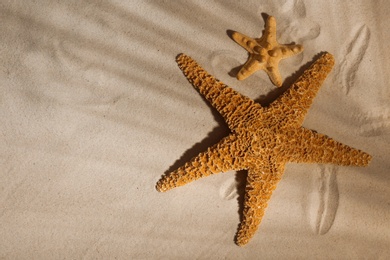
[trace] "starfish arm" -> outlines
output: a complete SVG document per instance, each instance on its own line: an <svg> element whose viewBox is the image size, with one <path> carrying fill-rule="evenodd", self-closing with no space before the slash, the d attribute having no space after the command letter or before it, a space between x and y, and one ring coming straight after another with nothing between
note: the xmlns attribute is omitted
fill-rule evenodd
<svg viewBox="0 0 390 260"><path fill-rule="evenodd" d="M279 114L279 120L284 122L286 126L295 126L297 127L301 125L317 93L325 79L330 72L334 64L334 59L332 55L328 53L324 53L311 65L309 69L305 70L295 83L284 93L268 107L269 112Z"/></svg>
<svg viewBox="0 0 390 260"><path fill-rule="evenodd" d="M240 70L237 75L237 79L239 80L243 80L245 79L257 71L265 69L264 62L261 62L261 57L258 57L261 55L251 54L247 61Z"/></svg>
<svg viewBox="0 0 390 260"><path fill-rule="evenodd" d="M292 45L294 44L287 45L283 45L281 44L268 52L271 57L270 59L275 59L279 60L283 59L288 58L297 54L303 51L303 46L301 45Z"/></svg>
<svg viewBox="0 0 390 260"><path fill-rule="evenodd" d="M264 28L263 34L261 38L262 41L266 41L269 45L270 46L263 46L265 47L274 46L278 44L276 38L276 20L273 16L269 16L266 21L265 26L265 30Z"/></svg>
<svg viewBox="0 0 390 260"><path fill-rule="evenodd" d="M273 84L279 87L282 85L282 78L279 70L277 66L272 66L274 67L267 67L266 70L265 70L270 79Z"/></svg>
<svg viewBox="0 0 390 260"><path fill-rule="evenodd" d="M233 90L233 89L219 81L211 75L206 72L203 68L198 65L196 61L184 54L180 54L177 59L177 62L180 68L189 81L211 104L220 113L227 123L230 129L234 129L243 119L250 116L255 110L262 109L261 106L249 98Z"/></svg>
<svg viewBox="0 0 390 260"><path fill-rule="evenodd" d="M255 46L257 48L261 47L257 41L256 40L241 33L235 31L232 33L232 37L234 41L250 53L254 53Z"/></svg>
<svg viewBox="0 0 390 260"><path fill-rule="evenodd" d="M240 246L246 245L254 235L260 224L271 196L282 176L284 169L284 163L268 162L270 163L259 164L253 168L249 168L245 192L246 190L244 204L243 219L238 230L236 243Z"/></svg>
<svg viewBox="0 0 390 260"><path fill-rule="evenodd" d="M287 159L292 162L303 163L328 163L345 166L367 166L372 158L369 154L336 141L325 135L317 133L316 132L302 127L298 131L299 133L292 138L294 140L295 144L289 147L295 147L292 149L286 149L285 152L290 152Z"/></svg>
<svg viewBox="0 0 390 260"><path fill-rule="evenodd" d="M205 152L201 153L183 166L172 172L164 176L157 182L156 189L161 192L164 192L179 186L182 186L188 183L209 175L232 170L241 170L245 168L244 151L245 143L237 139L235 135L231 134L223 139L218 143L211 147Z"/></svg>

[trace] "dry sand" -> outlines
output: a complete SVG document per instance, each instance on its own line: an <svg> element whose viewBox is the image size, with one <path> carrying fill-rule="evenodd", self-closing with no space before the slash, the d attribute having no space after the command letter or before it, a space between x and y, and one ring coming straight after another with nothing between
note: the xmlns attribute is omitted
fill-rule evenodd
<svg viewBox="0 0 390 260"><path fill-rule="evenodd" d="M389 23L390 1L359 0L339 2L290 0L284 1L79 1L17 1L0 2L0 121L1 146L0 197L0 259L158 259L229 259L280 258L386 259L390 257L390 152ZM261 13L275 16L278 24L278 38L281 43L295 42L305 45L304 53L281 62L280 69L287 86L296 76L296 72L322 50L334 54L337 64L323 86L306 118L304 125L371 154L374 158L369 167L361 168L311 164L288 164L283 178L272 198L261 226L256 235L246 247L240 248L233 243L239 222L246 172L230 172L209 177L166 193L157 193L155 183L164 172L174 169L229 133L221 118L189 84L175 63L176 54L183 52L191 56L217 77L240 92L265 104L279 94L263 72L258 72L243 82L237 81L230 72L246 61L247 53L227 36L227 30L235 30L251 36L260 36L264 23Z"/></svg>

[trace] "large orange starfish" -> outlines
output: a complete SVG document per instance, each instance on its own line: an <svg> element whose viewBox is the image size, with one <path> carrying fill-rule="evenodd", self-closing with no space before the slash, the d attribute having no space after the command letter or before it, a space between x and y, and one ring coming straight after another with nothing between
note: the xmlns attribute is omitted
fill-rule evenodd
<svg viewBox="0 0 390 260"><path fill-rule="evenodd" d="M303 46L301 45L288 44L288 45L278 43L276 39L276 22L275 17L269 16L266 21L265 27L262 37L254 39L238 32L233 32L232 35L233 40L249 52L249 57L247 61L240 70L237 75L237 80L244 80L258 70L265 70L274 85L280 87L282 84L282 78L279 71L278 66L281 59L284 59L297 54L303 51Z"/></svg>
<svg viewBox="0 0 390 260"><path fill-rule="evenodd" d="M368 154L338 142L327 136L305 128L301 125L307 113L318 90L333 66L334 60L331 54L325 53L284 93L276 100L267 107L263 107L249 98L240 94L210 75L189 57L183 54L178 56L177 63L187 78L224 118L232 133L206 151L201 153L183 166L161 178L156 185L157 190L163 192L188 183L211 174L233 170L248 170L243 216L237 236L237 244L241 246L246 244L252 237L258 228L271 195L282 176L286 162L307 163L331 163L339 165L367 166L372 157Z"/></svg>

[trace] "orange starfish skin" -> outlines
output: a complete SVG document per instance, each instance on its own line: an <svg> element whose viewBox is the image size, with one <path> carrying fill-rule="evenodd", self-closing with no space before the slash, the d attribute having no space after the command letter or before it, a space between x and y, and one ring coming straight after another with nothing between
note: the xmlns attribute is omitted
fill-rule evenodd
<svg viewBox="0 0 390 260"><path fill-rule="evenodd" d="M276 22L275 17L269 16L266 22L262 37L254 39L238 32L233 32L232 36L233 40L249 52L249 57L247 61L238 73L236 78L239 80L244 80L258 70L265 70L274 85L280 87L282 84L282 78L279 71L278 66L281 59L284 59L297 54L303 51L303 46L290 44L289 45L279 44L276 39Z"/></svg>
<svg viewBox="0 0 390 260"><path fill-rule="evenodd" d="M235 91L210 75L193 60L184 54L178 56L177 63L187 78L224 118L231 130L231 134L178 169L162 177L156 185L156 189L163 192L209 175L232 170L248 170L243 216L237 236L237 244L243 246L252 238L259 226L272 193L280 180L287 162L308 163L330 163L342 165L367 166L372 157L364 152L350 147L334 140L327 136L305 128L301 125L308 111L317 92L334 65L333 55L325 52L309 69L305 70L302 76L281 96L267 107L263 107L259 104Z"/></svg>

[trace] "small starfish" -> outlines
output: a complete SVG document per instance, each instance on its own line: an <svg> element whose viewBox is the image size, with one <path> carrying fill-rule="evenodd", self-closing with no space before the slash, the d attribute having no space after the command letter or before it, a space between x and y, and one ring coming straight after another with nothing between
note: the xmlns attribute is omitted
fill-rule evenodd
<svg viewBox="0 0 390 260"><path fill-rule="evenodd" d="M299 45L289 44L290 45L279 44L276 39L276 22L275 17L269 16L265 24L265 28L261 37L253 39L238 32L233 32L232 37L236 43L240 45L249 52L249 57L247 61L238 73L236 78L239 80L244 80L258 70L265 70L274 85L280 87L282 84L282 78L279 71L278 66L281 59L284 59L297 54L303 51L303 46Z"/></svg>
<svg viewBox="0 0 390 260"><path fill-rule="evenodd" d="M307 163L330 163L341 165L367 166L372 157L368 154L338 142L327 136L305 128L301 125L321 85L332 68L334 63L333 56L326 52L284 93L276 100L267 107L263 107L249 98L240 94L210 75L193 60L184 54L177 56L177 63L187 78L223 117L231 130L231 134L224 138L220 142L209 148L178 169L164 176L157 182L156 189L163 192L188 183L209 175L232 170L248 170L243 216L237 235L237 244L243 246L252 238L259 226L271 195L277 184L281 180L286 162Z"/></svg>

